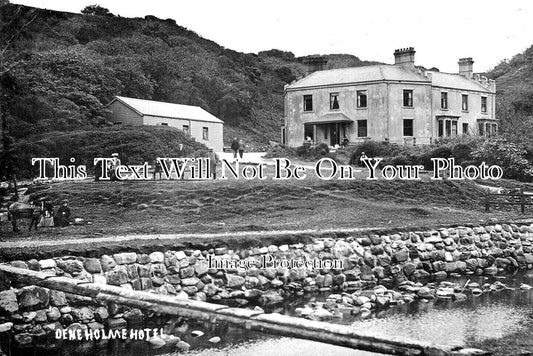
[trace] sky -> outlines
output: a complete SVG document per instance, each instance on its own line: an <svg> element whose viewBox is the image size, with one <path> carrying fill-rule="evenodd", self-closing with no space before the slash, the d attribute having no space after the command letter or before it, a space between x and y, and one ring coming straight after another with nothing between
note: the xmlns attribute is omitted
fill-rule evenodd
<svg viewBox="0 0 533 356"><path fill-rule="evenodd" d="M123 17L141 17L153 15L162 19L172 18L179 24L220 45L240 52L253 53L274 48L292 52L297 56L316 54L343 53L357 55L360 59L394 63L393 51L398 48L414 47L416 51L415 62L427 68L436 67L445 72L458 72L458 58L473 57L475 72L483 72L491 69L501 61L522 52L533 45L533 0L484 1L472 0L364 0L337 0L333 1L315 0L247 0L151 0L147 1L123 0L11 0L12 3L77 13L87 5L98 4Z"/></svg>

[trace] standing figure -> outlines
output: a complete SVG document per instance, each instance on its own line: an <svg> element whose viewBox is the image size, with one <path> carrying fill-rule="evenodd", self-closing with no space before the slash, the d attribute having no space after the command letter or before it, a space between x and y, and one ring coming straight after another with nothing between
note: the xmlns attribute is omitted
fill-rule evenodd
<svg viewBox="0 0 533 356"><path fill-rule="evenodd" d="M33 210L32 211L31 221L30 223L29 230L30 232L33 226L36 231L40 221L42 214L43 216L44 210L44 204L42 201L39 205L39 202L32 201L31 203L30 201L30 205Z"/></svg>
<svg viewBox="0 0 533 356"><path fill-rule="evenodd" d="M239 150L239 156L241 160L242 160L244 152L245 147L244 142L241 138L238 143L239 145L238 152Z"/></svg>
<svg viewBox="0 0 533 356"><path fill-rule="evenodd" d="M208 157L209 159L209 166L211 175L213 179L216 179L216 173L217 165L219 161L219 157L218 156L214 151L213 147L209 147Z"/></svg>
<svg viewBox="0 0 533 356"><path fill-rule="evenodd" d="M68 206L68 202L67 200L63 200L60 207L58 209L55 216L55 226L58 227L64 227L70 225L69 219L71 212L69 207Z"/></svg>
<svg viewBox="0 0 533 356"><path fill-rule="evenodd" d="M231 149L233 152L233 156L235 161L237 158L237 154L239 150L240 147L239 142L235 136L231 144Z"/></svg>
<svg viewBox="0 0 533 356"><path fill-rule="evenodd" d="M153 161L154 172L153 175L153 179L156 180L156 175L159 174L159 179L161 179L162 172L162 168L157 159Z"/></svg>
<svg viewBox="0 0 533 356"><path fill-rule="evenodd" d="M112 159L111 166L109 170L110 171L109 174L111 180L113 181L117 181L118 179L116 175L116 171L117 167L121 165L121 161L118 153L114 153L111 155Z"/></svg>
<svg viewBox="0 0 533 356"><path fill-rule="evenodd" d="M99 181L102 174L103 174L102 169L102 162L100 161L98 161L95 166L94 169L94 181Z"/></svg>

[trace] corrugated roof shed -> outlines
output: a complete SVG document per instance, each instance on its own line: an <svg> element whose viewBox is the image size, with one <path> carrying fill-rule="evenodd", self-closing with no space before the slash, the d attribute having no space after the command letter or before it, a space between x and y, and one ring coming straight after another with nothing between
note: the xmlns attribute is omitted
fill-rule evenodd
<svg viewBox="0 0 533 356"><path fill-rule="evenodd" d="M114 100L110 104L114 101L118 100L132 109L142 115L164 117L169 118L186 119L196 121L223 123L223 121L201 108L196 106L178 104L148 100L116 96Z"/></svg>

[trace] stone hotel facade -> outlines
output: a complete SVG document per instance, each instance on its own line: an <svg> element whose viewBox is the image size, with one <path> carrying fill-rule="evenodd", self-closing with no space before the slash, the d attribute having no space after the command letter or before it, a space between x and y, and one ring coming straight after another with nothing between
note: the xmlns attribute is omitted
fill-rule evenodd
<svg viewBox="0 0 533 356"><path fill-rule="evenodd" d="M324 143L333 146L341 144L345 138L351 143L359 143L368 140L384 141L397 144L428 144L437 138L471 134L482 135L492 135L498 131L498 121L495 116L495 82L473 72L473 59L469 58L459 59L459 73L445 73L415 68L415 51L412 47L394 51L395 65L380 65L324 70L326 60L321 57L308 57L305 62L308 69L307 76L284 87L284 118L281 130L282 143L292 147L301 146L305 140L312 140L315 144Z"/></svg>

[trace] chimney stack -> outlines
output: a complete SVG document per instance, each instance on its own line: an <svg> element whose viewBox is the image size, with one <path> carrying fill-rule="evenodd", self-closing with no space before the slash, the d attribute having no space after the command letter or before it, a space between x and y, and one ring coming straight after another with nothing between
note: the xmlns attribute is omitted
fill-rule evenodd
<svg viewBox="0 0 533 356"><path fill-rule="evenodd" d="M408 48L396 49L394 53L395 59L395 65L399 65L403 67L414 69L415 63L415 54L416 52L412 46Z"/></svg>
<svg viewBox="0 0 533 356"><path fill-rule="evenodd" d="M471 79L473 78L473 66L474 60L473 62L472 57L468 57L466 58L460 58L458 63L459 65L459 74L466 77L466 78Z"/></svg>
<svg viewBox="0 0 533 356"><path fill-rule="evenodd" d="M306 66L306 76L307 76L314 72L323 70L327 67L326 66L328 60L325 57L321 56L308 56L303 59L304 66L305 64Z"/></svg>

